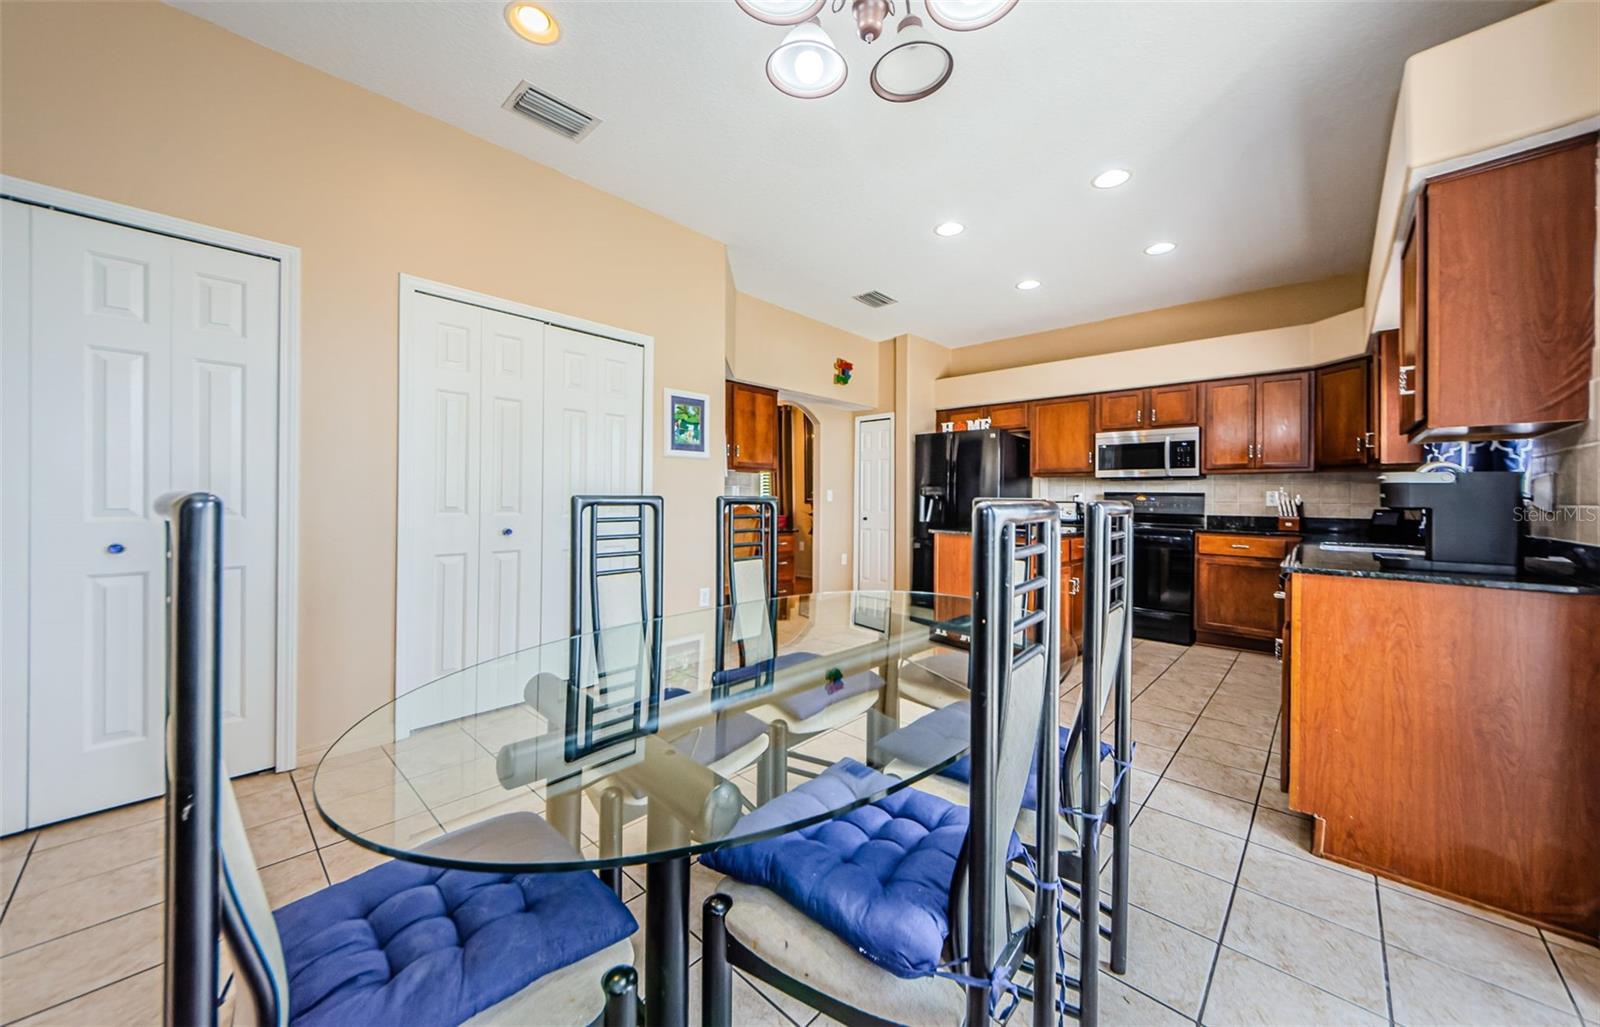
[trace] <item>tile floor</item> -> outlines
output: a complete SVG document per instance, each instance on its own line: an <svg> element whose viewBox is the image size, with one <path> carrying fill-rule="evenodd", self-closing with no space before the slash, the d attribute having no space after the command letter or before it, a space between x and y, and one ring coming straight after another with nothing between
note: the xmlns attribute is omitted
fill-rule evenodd
<svg viewBox="0 0 1600 1027"><path fill-rule="evenodd" d="M1136 641L1134 654L1135 816L1132 836L1133 917L1129 972L1119 979L1106 973L1102 1020L1107 1024L1600 1024L1600 950L1316 859L1308 853L1310 821L1290 813L1277 783L1277 664L1265 655ZM0 1023L102 1025L158 1023L161 1009L162 805L156 800L0 840ZM310 766L292 774L258 775L235 783L269 896L278 905L360 872L380 859L327 830L310 806ZM826 1024L796 1002L742 978L736 984L735 1023ZM624 897L641 921L646 900L641 874L630 876ZM691 886L695 908L716 884L717 876L696 866ZM1062 702L1070 716L1075 689Z"/></svg>

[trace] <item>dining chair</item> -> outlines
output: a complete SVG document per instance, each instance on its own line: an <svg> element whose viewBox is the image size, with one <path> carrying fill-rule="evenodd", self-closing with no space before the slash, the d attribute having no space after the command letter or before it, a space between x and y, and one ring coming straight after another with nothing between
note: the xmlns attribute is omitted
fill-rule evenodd
<svg viewBox="0 0 1600 1027"><path fill-rule="evenodd" d="M820 680L811 688L775 690L776 676L788 668L820 660L819 654L805 651L778 652L779 597L777 593L777 500L769 496L721 496L716 499L716 589L725 602L716 621L714 692L720 701L765 693L774 695L772 701L746 707L746 713L768 724L771 739L758 776L758 796L763 802L786 788L790 759L825 767L829 762L789 748L795 740L843 725L860 716L876 702L883 683L881 675L871 670ZM798 775L813 778L815 773L795 768ZM731 654L737 654L738 665L727 665Z"/></svg>
<svg viewBox="0 0 1600 1027"><path fill-rule="evenodd" d="M1134 811L1129 776L1134 746L1131 735L1131 612L1126 582L1132 580L1131 513L1124 504L1105 504L1083 515L1087 533L1085 552L1085 641L1082 651L1083 683L1073 716L1058 729L1062 798L1057 824L1058 865L1065 889L1078 903L1066 908L1073 919L1082 922L1081 909L1099 907L1097 936L1110 941L1109 968L1118 975L1126 971L1129 930L1129 830ZM966 803L972 758L964 757L918 786L953 802ZM1111 883L1109 901L1101 902L1096 894L1083 902L1084 867L1100 866L1107 837L1110 844ZM1015 829L1029 851L1037 851L1036 787L1031 779ZM929 661L940 670L941 688L963 687L970 671L948 657ZM1091 980L1087 994L1080 995L1080 1006L1097 1003L1097 984ZM929 715L933 721L959 714L959 707L946 706ZM890 774L904 769L904 763L891 759L885 768Z"/></svg>
<svg viewBox="0 0 1600 1027"><path fill-rule="evenodd" d="M959 708L974 768L970 805L957 804L912 786L883 795L896 779L848 759L745 815L732 834L759 834L770 824L792 822L809 809L841 808L858 796L862 804L814 826L712 852L701 863L727 875L703 906L703 1022L720 1027L731 1022L731 971L735 967L846 1024L915 1023L973 1025L1010 1012L1008 995L1032 998L1036 1026L1055 1022L1060 978L1055 835L1044 838L1031 896L1012 879L1022 848L1013 830L1030 776L1048 809L1059 801L1059 765L1054 753L1039 753L1037 739L1057 737L1059 636L1058 513L1053 505L1029 500L985 500L976 505L972 686L968 703ZM961 751L962 738L952 736L935 754ZM1026 962L1033 972L1033 988L1016 981ZM913 733L927 716L900 730Z"/></svg>
<svg viewBox="0 0 1600 1027"><path fill-rule="evenodd" d="M634 989L630 937L638 927L625 905L587 872L515 875L451 870L394 860L272 911L221 756L224 641L220 588L222 500L199 492L172 502L168 605L171 645L168 673L164 1019L167 1024L215 1025L223 1009L235 1020L275 1027L397 1023L446 1025L526 1022L550 1014L565 1022L589 1022L609 1013L608 1025L623 1027L631 1021L635 1003L617 997ZM509 815L434 839L428 851L444 862L480 843L482 833L515 833L532 857L568 843L540 818L528 813ZM236 973L222 981L219 948L224 942ZM235 983L251 995L248 1006L233 988Z"/></svg>

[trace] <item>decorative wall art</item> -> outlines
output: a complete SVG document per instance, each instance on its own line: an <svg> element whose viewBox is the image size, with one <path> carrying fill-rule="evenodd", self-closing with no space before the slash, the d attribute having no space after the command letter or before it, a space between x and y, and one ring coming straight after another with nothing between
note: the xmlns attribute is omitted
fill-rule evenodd
<svg viewBox="0 0 1600 1027"><path fill-rule="evenodd" d="M669 388L664 390L665 432L665 456L704 458L708 456L707 438L706 434L709 397L704 394Z"/></svg>
<svg viewBox="0 0 1600 1027"><path fill-rule="evenodd" d="M853 363L843 358L837 358L833 365L834 372L833 383L839 385L846 385L850 383L853 371Z"/></svg>

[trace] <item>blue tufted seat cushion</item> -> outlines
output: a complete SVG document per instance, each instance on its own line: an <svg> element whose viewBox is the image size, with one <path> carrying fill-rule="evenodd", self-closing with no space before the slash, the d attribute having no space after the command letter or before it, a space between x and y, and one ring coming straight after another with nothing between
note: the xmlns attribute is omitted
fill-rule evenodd
<svg viewBox="0 0 1600 1027"><path fill-rule="evenodd" d="M713 682L720 685L733 685L754 679L759 674L767 670L778 671L793 665L818 658L816 654L800 651L782 654L771 660L761 661L749 665L714 671L712 677Z"/></svg>
<svg viewBox="0 0 1600 1027"><path fill-rule="evenodd" d="M964 756L940 772L941 776L969 785L971 781L971 756ZM1024 792L1022 808L1033 811L1037 806L1037 769L1031 771ZM1060 758L1065 758L1069 745L1072 729L1064 726L1059 728L1059 748ZM1113 744L1101 742L1101 756L1102 760L1112 755L1115 750ZM1070 768L1063 767L1061 780L1065 782L1067 773Z"/></svg>
<svg viewBox="0 0 1600 1027"><path fill-rule="evenodd" d="M740 881L769 888L879 966L901 977L922 977L938 968L949 930L948 905L958 854L968 831L968 809L908 787L829 820L782 835L708 853L700 862ZM737 824L732 835L751 834L832 810L880 791L896 780L851 759L843 759L813 779L753 810Z"/></svg>
<svg viewBox="0 0 1600 1027"><path fill-rule="evenodd" d="M275 911L289 978L290 1022L298 1027L370 1025L455 1025L517 993L541 977L626 938L638 928L633 916L611 891L589 872L515 875L445 870L394 860Z"/></svg>

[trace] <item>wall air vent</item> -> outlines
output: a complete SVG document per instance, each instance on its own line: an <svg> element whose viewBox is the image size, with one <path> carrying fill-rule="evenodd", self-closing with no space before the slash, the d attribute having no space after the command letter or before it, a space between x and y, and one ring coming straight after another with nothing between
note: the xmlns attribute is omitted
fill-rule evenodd
<svg viewBox="0 0 1600 1027"><path fill-rule="evenodd" d="M895 299L879 291L874 290L852 297L857 301L869 307L880 308L896 303Z"/></svg>
<svg viewBox="0 0 1600 1027"><path fill-rule="evenodd" d="M512 92L503 105L505 109L522 114L565 138L575 142L580 141L599 123L598 119L547 93L523 80Z"/></svg>

